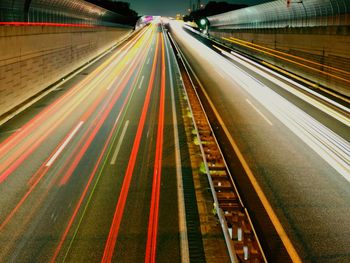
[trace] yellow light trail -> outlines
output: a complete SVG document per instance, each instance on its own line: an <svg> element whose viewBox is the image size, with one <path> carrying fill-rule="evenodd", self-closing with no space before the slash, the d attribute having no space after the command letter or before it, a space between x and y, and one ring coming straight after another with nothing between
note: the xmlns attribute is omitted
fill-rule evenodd
<svg viewBox="0 0 350 263"><path fill-rule="evenodd" d="M346 71L333 67L326 65L310 60L297 56L284 52L273 49L260 45L246 41L236 38L233 37L229 37L233 40L245 44L257 47L258 48L263 49L279 54L293 58L306 62L312 64L325 68L327 68L332 70L337 71L341 73L346 75L350 75L350 72Z"/></svg>
<svg viewBox="0 0 350 263"><path fill-rule="evenodd" d="M252 49L265 54L278 58L283 60L297 65L303 67L331 77L341 80L345 82L350 83L350 80L344 78L318 69L312 67L290 59L283 57L279 55L274 54L270 52L262 50L240 42L224 37L221 38L232 43L236 44L247 47L247 48Z"/></svg>

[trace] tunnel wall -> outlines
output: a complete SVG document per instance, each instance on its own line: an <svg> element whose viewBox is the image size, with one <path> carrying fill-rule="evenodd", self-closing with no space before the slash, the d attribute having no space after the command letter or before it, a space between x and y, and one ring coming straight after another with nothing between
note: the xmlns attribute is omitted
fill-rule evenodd
<svg viewBox="0 0 350 263"><path fill-rule="evenodd" d="M0 116L5 114L71 72L78 68L114 45L124 37L131 33L131 28L112 28L104 27L92 28L70 27L34 26L0 26Z"/></svg>
<svg viewBox="0 0 350 263"><path fill-rule="evenodd" d="M272 64L293 72L303 77L311 80L319 84L349 97L350 97L350 75L344 75L331 69L318 66L310 65L313 67L348 80L348 82L296 65L248 48L223 40L222 37L233 37L266 47L281 51L307 59L332 67L350 72L350 35L345 32L349 31L349 27L339 28L323 28L318 28L286 29L254 30L210 30L210 35L220 41L232 46L233 48L255 57L266 61ZM327 32L322 31L327 30Z"/></svg>

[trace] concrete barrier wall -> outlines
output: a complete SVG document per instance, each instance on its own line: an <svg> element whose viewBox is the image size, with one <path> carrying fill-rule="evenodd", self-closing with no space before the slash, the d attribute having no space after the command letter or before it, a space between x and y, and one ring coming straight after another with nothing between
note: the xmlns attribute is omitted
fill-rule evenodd
<svg viewBox="0 0 350 263"><path fill-rule="evenodd" d="M311 80L321 85L336 91L350 97L350 34L318 34L320 30L316 28L307 30L303 29L296 30L290 29L250 31L226 31L222 30L210 31L211 36L231 45L235 48L243 52L264 60ZM340 74L336 71L331 69L312 65L313 67L348 80L349 82L313 71L279 59L254 50L224 41L221 37L233 37L270 48L298 56L332 67L347 71L349 74Z"/></svg>
<svg viewBox="0 0 350 263"><path fill-rule="evenodd" d="M125 28L89 28L67 27L15 26L0 26L0 116L4 114L76 69L114 45L121 39L131 32L131 29Z"/></svg>

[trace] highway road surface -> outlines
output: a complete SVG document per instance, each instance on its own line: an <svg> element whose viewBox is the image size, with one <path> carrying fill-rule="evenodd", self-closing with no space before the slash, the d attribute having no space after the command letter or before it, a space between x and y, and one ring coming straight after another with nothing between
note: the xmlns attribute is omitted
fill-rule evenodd
<svg viewBox="0 0 350 263"><path fill-rule="evenodd" d="M173 88L180 82L178 75L170 73L176 71L176 63L161 24L154 23L135 34L126 44L114 50L102 62L90 67L21 114L0 128L0 262L156 262L179 262L181 258L188 256L188 249L183 234L186 229L183 212L178 215L183 208L183 201L177 191L181 166L188 170L188 161L181 163L178 145L186 146L185 139L174 127L181 119L175 106Z"/></svg>
<svg viewBox="0 0 350 263"><path fill-rule="evenodd" d="M203 87L198 87L213 107L217 120L213 129L221 130L228 140L221 140L222 149L227 152L234 149L250 180L237 179L244 200L250 200L251 192L244 192L244 189L253 189L270 219L276 232L291 258L295 262L350 262L350 131L349 106L340 105L316 94L309 95L314 91L305 92L303 85L268 69L237 53L228 51L219 45L205 40L200 40L187 30L183 30L179 23L173 22L171 26L171 33L179 45ZM263 242L267 257L273 262L277 261L278 247L274 247L273 235L262 223L263 218L252 207L257 205L248 202L247 205L255 222L258 233L263 234ZM234 175L237 169L228 157L231 170Z"/></svg>

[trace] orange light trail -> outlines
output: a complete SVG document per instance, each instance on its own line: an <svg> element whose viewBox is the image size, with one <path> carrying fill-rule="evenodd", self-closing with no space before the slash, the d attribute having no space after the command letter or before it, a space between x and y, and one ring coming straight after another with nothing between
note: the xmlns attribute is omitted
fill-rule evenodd
<svg viewBox="0 0 350 263"><path fill-rule="evenodd" d="M50 262L54 263L56 260L60 252L69 232L73 224L82 204L85 199L87 193L94 178L105 153L111 141L113 134L116 129L117 125L117 123L115 123L113 128L110 133L106 142L92 172L81 196L75 208L73 213L63 234L58 245ZM124 109L129 97L131 93L132 92L129 92L127 97L123 104L121 111Z"/></svg>
<svg viewBox="0 0 350 263"><path fill-rule="evenodd" d="M61 184L66 183L72 173L94 138L100 128L107 117L113 106L120 96L130 78L132 74L132 70L130 70L126 80L124 80L124 84L118 91L114 98L114 99L105 112L103 116L97 116L94 121L99 120L98 124L96 125L94 130L92 134L88 139L83 138L81 141L83 146L77 148L81 151L76 157L71 166L74 169L69 169L65 176L61 181ZM6 218L0 225L0 231L8 224L11 219L33 191L40 181L45 176L49 169L50 168L44 165L51 159L53 155L56 151L63 143L69 135L72 132L70 131L53 152L29 181L30 187L29 189ZM97 102L101 101L105 94L104 93L99 97L103 97L96 100ZM92 112L89 110L88 112L91 116ZM84 114L86 120L88 116Z"/></svg>
<svg viewBox="0 0 350 263"><path fill-rule="evenodd" d="M106 263L112 261L114 250L116 243L120 225L122 219L130 185L134 169L139 148L145 123L151 96L151 93L153 89L158 55L158 49L159 36L157 35L156 47L151 74L150 80L147 91L143 107L134 142L125 175L120 194L115 211L109 233L105 246L103 257L101 262Z"/></svg>
<svg viewBox="0 0 350 263"><path fill-rule="evenodd" d="M159 208L161 179L162 165L163 143L164 118L165 98L165 87L166 83L165 68L165 58L164 43L164 39L162 36L162 67L161 78L160 101L157 137L155 158L153 178L152 189L152 195L151 199L149 220L147 240L146 246L145 263L154 263L156 260L156 253L157 241Z"/></svg>
<svg viewBox="0 0 350 263"><path fill-rule="evenodd" d="M59 255L60 252L69 232L81 207L82 204L85 199L87 193L93 180L94 179L102 160L104 155L110 144L113 135L117 127L118 123L116 122L115 122L102 151L94 168L89 178L87 185L86 185L82 194L79 200L69 221L67 226L64 231L59 243L50 262L54 263ZM126 106L131 94L132 90L133 89L130 89L126 98L124 101L120 112L124 111L125 107ZM135 78L131 86L131 87L135 86L136 79ZM140 72L141 68L142 68L140 64L137 71L138 72ZM131 70L129 70L129 73L134 73L135 69ZM109 104L110 105L114 105L115 101ZM109 114L111 109L111 107L108 113ZM105 120L105 118L102 122L102 124ZM82 142L84 141L83 139Z"/></svg>
<svg viewBox="0 0 350 263"><path fill-rule="evenodd" d="M66 171L62 179L60 180L59 185L63 185L67 183L74 171L78 165L81 159L97 134L99 129L94 129L93 136L87 137L89 133L87 132L83 137L79 146L79 147L75 148L80 152L73 152L69 159L74 161L70 161L70 165L68 168L64 167L60 171ZM119 98L127 85L137 66L135 63L139 62L138 58L136 55L133 62L129 63L129 67L125 71L125 75L120 79L124 79L117 91L116 97L113 100L113 101L105 105L108 107L108 113L111 111L113 106ZM93 113L95 109L91 108L85 113L88 115L83 115L82 120L83 121L89 117ZM102 101L103 96L99 96L101 97L93 104L97 107L101 99ZM103 117L104 121L107 117L107 115ZM139 51L136 49L134 49L134 52ZM102 126L103 122L99 122Z"/></svg>
<svg viewBox="0 0 350 263"><path fill-rule="evenodd" d="M350 72L346 71L333 67L326 65L307 59L297 56L284 52L273 49L260 45L246 41L237 38L231 37L229 38L233 40L234 41L241 42L241 43L257 47L257 48L264 49L273 53L273 52L281 55L286 56L312 64L314 64L314 65L336 71L342 74L349 75L350 75Z"/></svg>
<svg viewBox="0 0 350 263"><path fill-rule="evenodd" d="M0 225L0 231L9 223L12 218L17 212L33 191L47 173L50 167L46 165L47 163L61 146L70 134L72 130L68 132L68 133L58 145L46 160L28 182L29 188L24 195L15 206ZM113 105L119 97L122 91L131 77L133 71L130 69L129 74L125 74L121 79L127 78L123 83L121 87L118 91L116 95L114 96L114 100L105 111L105 117L96 116L94 122L99 119L99 123L95 126L102 126L103 122L108 114L111 110L111 105ZM87 112L81 117L86 120L92 113L91 108L89 108ZM97 99L94 104L97 108L96 101L100 102L102 100ZM56 103L60 102L62 98L61 98L54 102ZM35 117L34 120L36 121L42 118ZM102 64L106 67L108 67L109 63ZM26 124L28 128L32 128L31 125ZM17 134L13 136L17 139ZM66 118L65 114L62 118ZM106 94L104 93L100 95L101 96ZM86 79L82 82L85 83ZM115 56L111 57L115 59ZM13 142L11 140L7 142ZM86 78L91 79L92 77ZM65 94L64 97L68 94ZM116 53L119 54L120 52ZM47 109L43 110L46 111ZM137 61L137 59L134 60Z"/></svg>
<svg viewBox="0 0 350 263"><path fill-rule="evenodd" d="M260 49L231 39L224 37L221 38L230 42L244 46L250 49L252 49L271 56L278 58L283 60L297 65L311 70L334 78L345 82L350 83L350 80L344 78L318 69L312 67L293 60L283 57L279 55L274 54L270 52L266 51Z"/></svg>
<svg viewBox="0 0 350 263"><path fill-rule="evenodd" d="M21 127L19 131L13 134L0 144L0 159L4 159L0 165L0 184L6 180L8 176L14 172L45 140L61 124L67 116L75 111L75 109L80 104L77 102L84 100L83 93L85 97L94 90L92 86L86 90L85 87L89 82L94 80L101 72L105 70L122 51L129 50L132 46L133 42L130 42L114 55L106 61L89 76L76 85L66 93L51 104L23 126ZM50 118L55 113L59 116L48 128L44 128L43 123L46 123L48 118ZM142 31L135 37L135 41L139 39L146 31ZM38 138L33 137L33 133L38 131L42 132ZM72 98L75 96L79 98L75 102ZM58 114L61 109L65 109L63 113ZM77 96L78 93L82 96ZM69 108L68 105L72 105Z"/></svg>

